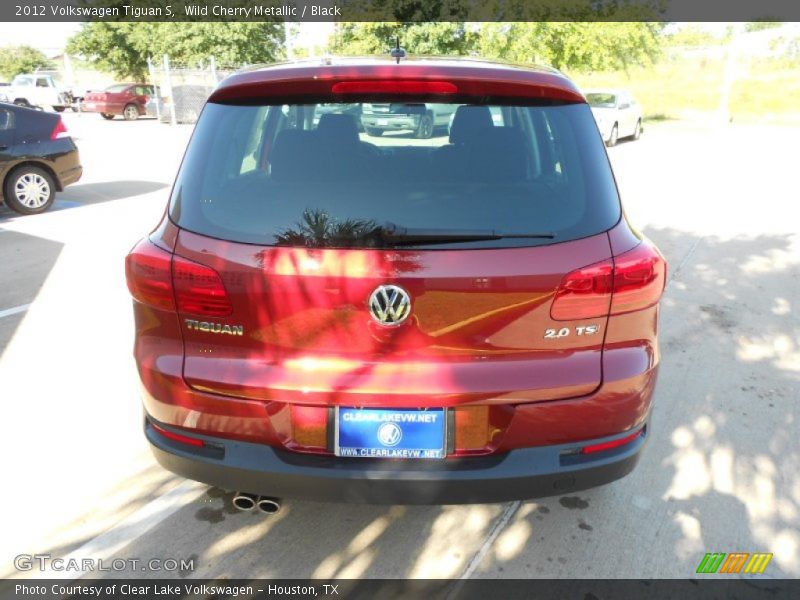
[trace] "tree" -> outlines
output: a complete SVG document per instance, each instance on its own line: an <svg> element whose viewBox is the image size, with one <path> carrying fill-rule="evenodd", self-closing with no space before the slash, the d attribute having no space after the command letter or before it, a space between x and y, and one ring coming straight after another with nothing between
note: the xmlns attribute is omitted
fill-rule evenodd
<svg viewBox="0 0 800 600"><path fill-rule="evenodd" d="M0 48L0 76L10 79L21 73L26 73L34 71L39 68L45 68L51 66L51 63L43 53L37 49L25 45Z"/></svg>
<svg viewBox="0 0 800 600"><path fill-rule="evenodd" d="M755 21L753 22L747 22L744 27L744 32L753 32L766 30L771 29L779 28L783 26L783 22L763 21Z"/></svg>
<svg viewBox="0 0 800 600"><path fill-rule="evenodd" d="M266 22L253 23L237 22L186 22L182 23L166 22L145 22L127 23L93 22L84 25L82 29L68 41L67 49L68 53L83 55L99 69L114 73L117 77L144 80L147 76L147 56L158 59L166 53L174 63L195 63L207 61L213 55L219 65L232 66L263 62L272 62L283 57L284 47L284 28L282 23Z"/></svg>
<svg viewBox="0 0 800 600"><path fill-rule="evenodd" d="M497 58L519 63L543 63L568 71L582 71L627 69L634 65L650 63L659 55L661 48L663 23L654 22L513 22L509 23L482 23L477 48L479 55L489 58Z"/></svg>
<svg viewBox="0 0 800 600"><path fill-rule="evenodd" d="M402 23L392 22L365 22L363 23L345 23L337 24L331 46L334 53L350 55L387 55L399 37L401 46L411 55L468 55L474 46L475 32L467 28L463 22Z"/></svg>

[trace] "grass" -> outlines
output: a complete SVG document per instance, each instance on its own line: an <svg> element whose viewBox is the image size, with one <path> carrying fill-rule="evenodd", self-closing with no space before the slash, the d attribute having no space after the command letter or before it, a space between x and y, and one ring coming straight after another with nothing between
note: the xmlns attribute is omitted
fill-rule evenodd
<svg viewBox="0 0 800 600"><path fill-rule="evenodd" d="M629 72L599 72L570 74L581 88L604 87L624 88L630 90L643 106L645 118L651 121L702 118L718 112L720 108L725 66L724 59L700 58L678 58L670 60L666 58L651 66L631 68ZM734 122L757 122L800 123L800 63L774 59L742 59L737 62L734 81L731 87L729 109Z"/></svg>

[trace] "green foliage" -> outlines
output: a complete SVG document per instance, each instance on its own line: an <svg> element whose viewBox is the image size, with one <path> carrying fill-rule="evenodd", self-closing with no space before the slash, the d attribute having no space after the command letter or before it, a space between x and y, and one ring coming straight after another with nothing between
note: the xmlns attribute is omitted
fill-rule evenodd
<svg viewBox="0 0 800 600"><path fill-rule="evenodd" d="M382 22L364 22L362 23L345 23L337 24L331 46L334 53L342 55L387 55L399 36L401 46L405 48L410 55L467 55L474 46L475 33L468 30L463 22L402 23Z"/></svg>
<svg viewBox="0 0 800 600"><path fill-rule="evenodd" d="M236 66L248 63L272 62L283 57L284 29L282 24L269 22L252 23L236 22L190 22L186 23L164 22L147 22L125 23L93 22L87 24L68 41L67 52L85 56L100 70L114 73L117 77L144 80L147 76L147 56L158 62L164 54L168 54L173 63L195 63L208 60L209 56L214 56L218 65Z"/></svg>
<svg viewBox="0 0 800 600"><path fill-rule="evenodd" d="M745 32L751 32L760 31L782 27L783 23L782 22L764 21L755 21L746 23L744 28Z"/></svg>
<svg viewBox="0 0 800 600"><path fill-rule="evenodd" d="M51 63L43 53L37 49L25 45L0 48L0 76L11 79L17 75L34 71L38 68L47 68L51 66Z"/></svg>
<svg viewBox="0 0 800 600"><path fill-rule="evenodd" d="M717 38L708 31L703 29L696 24L691 24L683 27L678 31L667 36L665 41L670 46L687 46L694 47L714 45L718 45L724 42L724 39Z"/></svg>
<svg viewBox="0 0 800 600"><path fill-rule="evenodd" d="M652 64L659 54L663 40L661 33L664 24L654 22L513 22L509 23L485 23L481 25L477 47L478 55L489 58L497 58L519 63L543 63L565 70L579 72L603 70L626 70L635 65Z"/></svg>
<svg viewBox="0 0 800 600"><path fill-rule="evenodd" d="M387 55L397 36L410 56L431 55L477 55L484 58L504 60L523 64L542 63L561 69L576 71L627 69L635 65L652 63L661 51L663 24L654 22L491 22L476 24L456 22L407 23L367 22L363 23L344 23L337 26L331 45L333 53L361 55Z"/></svg>

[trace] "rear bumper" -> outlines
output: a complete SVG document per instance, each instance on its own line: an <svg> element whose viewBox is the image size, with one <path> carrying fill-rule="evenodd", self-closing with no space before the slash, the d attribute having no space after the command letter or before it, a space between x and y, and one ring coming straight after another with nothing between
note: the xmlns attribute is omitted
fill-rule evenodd
<svg viewBox="0 0 800 600"><path fill-rule="evenodd" d="M120 110L115 108L106 102L102 101L91 101L84 100L80 105L81 112L101 113L112 114L120 114Z"/></svg>
<svg viewBox="0 0 800 600"><path fill-rule="evenodd" d="M386 130L393 130L416 129L419 123L419 116L409 115L371 114L369 115L362 115L361 120L363 126L371 129Z"/></svg>
<svg viewBox="0 0 800 600"><path fill-rule="evenodd" d="M647 429L635 440L621 447L591 455L575 454L575 449L587 443L600 443L626 437L630 432L582 443L516 449L500 455L439 460L415 461L345 458L292 453L265 445L197 435L207 446L196 448L166 438L145 420L145 432L157 460L165 468L179 475L221 488L268 496L318 501L383 504L457 504L503 502L565 494L606 484L625 476L635 467L647 439Z"/></svg>

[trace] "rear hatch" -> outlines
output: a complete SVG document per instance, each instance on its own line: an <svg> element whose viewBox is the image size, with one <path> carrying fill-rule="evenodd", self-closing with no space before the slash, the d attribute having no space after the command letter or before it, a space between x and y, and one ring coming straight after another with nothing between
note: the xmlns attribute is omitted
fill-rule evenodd
<svg viewBox="0 0 800 600"><path fill-rule="evenodd" d="M595 390L602 382L601 354L610 296L570 280L585 267L611 259L607 230L621 217L619 203L607 159L587 105L549 101L540 106L466 106L457 109L450 132L424 141L403 134L374 137L358 132L350 98L338 114L327 101L324 116L315 120L315 105L209 104L204 110L173 191L169 217L180 226L173 277L198 296L180 309L185 349L184 376L190 387L223 395L315 405L372 406L451 406L467 402L515 404L581 396ZM410 305L402 323L386 323L385 305L369 302L382 286L396 286L407 294ZM390 100L417 104L428 97Z"/></svg>

